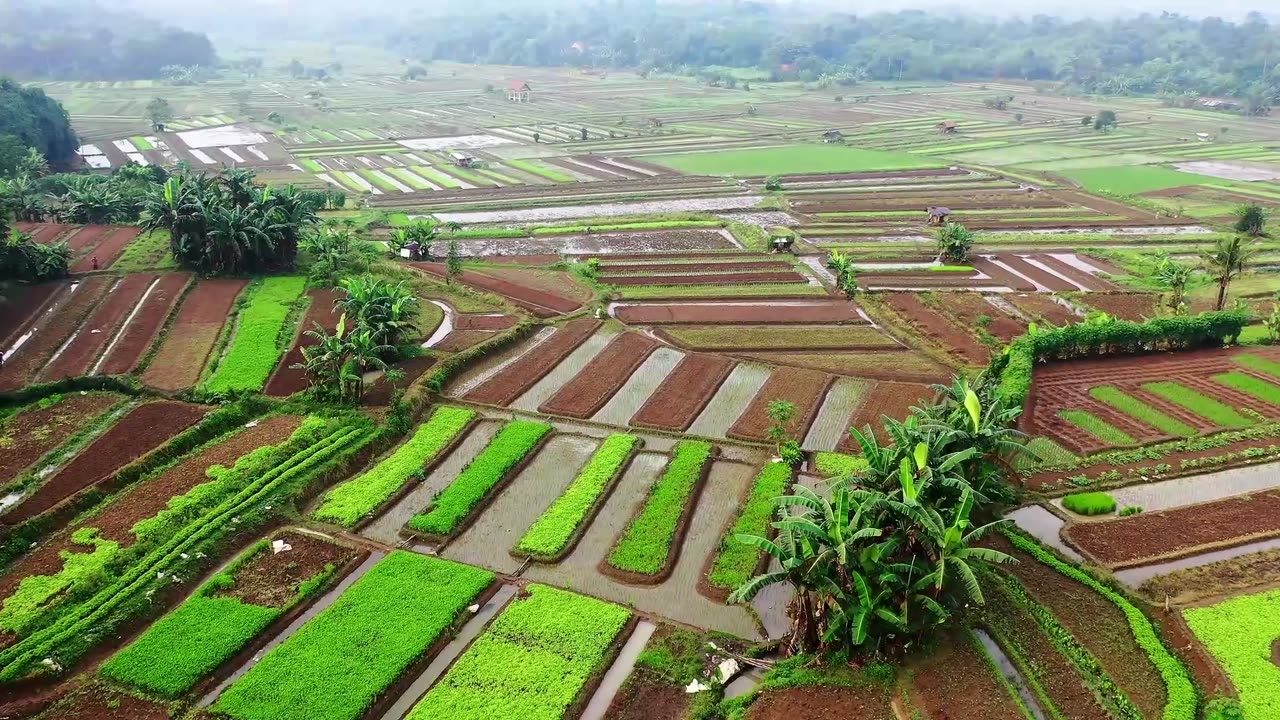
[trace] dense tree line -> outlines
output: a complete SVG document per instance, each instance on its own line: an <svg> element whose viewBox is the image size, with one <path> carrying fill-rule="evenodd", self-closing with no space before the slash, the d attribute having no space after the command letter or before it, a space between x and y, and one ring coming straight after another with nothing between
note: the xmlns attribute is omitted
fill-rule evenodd
<svg viewBox="0 0 1280 720"><path fill-rule="evenodd" d="M50 98L41 89L23 87L8 79L0 78L0 177L13 175L20 170L28 155L29 149L34 149L42 156L55 163L67 162L73 158L79 142L71 127L68 115L61 104ZM0 67L6 67L1 59Z"/></svg>
<svg viewBox="0 0 1280 720"><path fill-rule="evenodd" d="M1280 95L1280 30L1256 14L1241 24L1214 18L1196 20L1169 14L1113 19L1065 20L1047 16L1001 20L910 11L859 16L841 13L821 15L792 6L781 8L760 3L723 0L697 4L658 4L648 0L611 0L569 9L511 8L497 13L450 16L425 24L406 23L388 39L393 48L423 59L526 65L591 65L622 68L693 69L711 66L758 67L780 76L811 80L956 80L1002 78L1066 82L1078 90L1116 94L1183 94L1257 96L1273 104Z"/></svg>
<svg viewBox="0 0 1280 720"><path fill-rule="evenodd" d="M217 56L207 36L163 25L135 14L119 11L81 0L25 0L13 3L0 3L0 68L17 77L75 80L110 80L160 78L163 68L170 66L209 66L218 64Z"/></svg>

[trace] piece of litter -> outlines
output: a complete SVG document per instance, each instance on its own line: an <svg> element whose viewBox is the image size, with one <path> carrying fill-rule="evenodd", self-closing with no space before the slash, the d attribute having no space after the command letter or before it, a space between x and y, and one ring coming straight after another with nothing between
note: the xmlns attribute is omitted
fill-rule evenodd
<svg viewBox="0 0 1280 720"><path fill-rule="evenodd" d="M259 424L259 420L254 420L250 421L243 426L247 428L251 428L255 427Z"/></svg>
<svg viewBox="0 0 1280 720"><path fill-rule="evenodd" d="M474 604L468 607L468 611L473 614L478 612L481 606L478 604Z"/></svg>
<svg viewBox="0 0 1280 720"><path fill-rule="evenodd" d="M717 681L724 684L739 671L740 665L736 659L730 658L720 663L717 668Z"/></svg>
<svg viewBox="0 0 1280 720"><path fill-rule="evenodd" d="M709 685L706 685L695 679L689 685L685 687L685 692L688 694L693 694L711 689Z"/></svg>
<svg viewBox="0 0 1280 720"><path fill-rule="evenodd" d="M180 557L185 560L189 558L189 555L186 553L182 553L181 552Z"/></svg>
<svg viewBox="0 0 1280 720"><path fill-rule="evenodd" d="M281 539L272 540L272 546L273 554L278 554L292 549L292 546Z"/></svg>

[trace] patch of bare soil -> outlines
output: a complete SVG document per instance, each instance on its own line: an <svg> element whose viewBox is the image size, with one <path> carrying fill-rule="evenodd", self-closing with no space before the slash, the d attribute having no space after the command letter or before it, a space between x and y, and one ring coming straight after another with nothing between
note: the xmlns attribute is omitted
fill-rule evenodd
<svg viewBox="0 0 1280 720"><path fill-rule="evenodd" d="M289 550L276 553L269 549L259 553L235 572L235 586L216 593L217 595L235 597L246 603L263 607L284 607L297 595L300 585L323 572L327 566L338 567L356 555L356 551L315 537L299 533L283 533L275 537L290 546Z"/></svg>
<svg viewBox="0 0 1280 720"><path fill-rule="evenodd" d="M614 699L605 715L610 720L683 720L689 703L689 696L683 689L664 682L646 670L637 669L632 675Z"/></svg>
<svg viewBox="0 0 1280 720"><path fill-rule="evenodd" d="M881 688L863 689L824 687L804 687L765 691L751 707L747 715L748 720L879 720L895 720L887 690Z"/></svg>

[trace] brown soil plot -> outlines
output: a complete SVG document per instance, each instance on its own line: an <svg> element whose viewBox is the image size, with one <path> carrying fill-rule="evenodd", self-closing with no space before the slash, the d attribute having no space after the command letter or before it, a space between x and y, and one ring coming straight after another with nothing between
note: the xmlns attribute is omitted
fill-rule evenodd
<svg viewBox="0 0 1280 720"><path fill-rule="evenodd" d="M76 273L90 272L93 268L93 259L97 258L99 269L107 269L118 259L130 242L140 234L140 228L131 226L118 226L111 234L101 241L93 251L74 264L69 272Z"/></svg>
<svg viewBox="0 0 1280 720"><path fill-rule="evenodd" d="M191 280L191 276L185 273L170 273L162 276L146 298L137 313L124 329L114 347L109 350L98 372L107 375L119 375L132 372L142 357L152 345Z"/></svg>
<svg viewBox="0 0 1280 720"><path fill-rule="evenodd" d="M606 714L610 720L681 720L685 718L690 696L683 688L666 683L652 673L642 668L638 668L633 672L612 702Z"/></svg>
<svg viewBox="0 0 1280 720"><path fill-rule="evenodd" d="M956 320L962 327L979 328L985 327L986 331L1003 342L1007 342L1025 333L1027 326L1020 321L1009 316L991 304L985 301L981 295L975 293L962 292L949 294L944 298L938 298L935 303L947 314Z"/></svg>
<svg viewBox="0 0 1280 720"><path fill-rule="evenodd" d="M1006 689L997 679L983 651L970 639L968 630L961 628L945 634L934 651L916 659L910 664L911 679L909 693L912 705L932 720L1024 720L1024 714Z"/></svg>
<svg viewBox="0 0 1280 720"><path fill-rule="evenodd" d="M1058 327L1076 323L1084 319L1052 298L1039 294L1007 294L1004 298L1026 315L1031 316Z"/></svg>
<svg viewBox="0 0 1280 720"><path fill-rule="evenodd" d="M687 354L630 420L630 425L683 432L689 428L703 410L735 366L737 362L723 356L706 354Z"/></svg>
<svg viewBox="0 0 1280 720"><path fill-rule="evenodd" d="M100 686L91 686L76 692L58 703L50 712L59 720L170 720L171 716L164 705Z"/></svg>
<svg viewBox="0 0 1280 720"><path fill-rule="evenodd" d="M870 720L894 720L895 716L891 709L888 689L876 688L859 689L836 687L796 687L765 691L750 707L746 716L750 720Z"/></svg>
<svg viewBox="0 0 1280 720"><path fill-rule="evenodd" d="M0 347L7 347L9 343L28 322L36 318L38 314L58 292L67 287L65 282L50 282L33 285L15 284L7 288L0 303Z"/></svg>
<svg viewBox="0 0 1280 720"><path fill-rule="evenodd" d="M616 337L571 380L538 408L540 412L584 419L593 416L617 392L632 374L657 347L659 343L639 333L622 333Z"/></svg>
<svg viewBox="0 0 1280 720"><path fill-rule="evenodd" d="M797 411L789 429L794 437L803 438L814 418L825 394L835 376L815 371L778 366L772 373L752 402L729 430L728 437L746 440L764 441L770 422L767 413L769 403L780 400L793 403Z"/></svg>
<svg viewBox="0 0 1280 720"><path fill-rule="evenodd" d="M585 318L570 322L559 329L548 339L527 352L504 370L473 389L464 396L467 400L479 403L506 406L526 391L558 364L591 335L600 325L599 321Z"/></svg>
<svg viewBox="0 0 1280 720"><path fill-rule="evenodd" d="M466 270L457 278L460 282L473 287L507 297L519 306L540 317L549 317L578 310L583 305L579 301L549 292L517 284L513 282L476 271ZM409 263L414 267L439 277L447 276L443 263Z"/></svg>
<svg viewBox="0 0 1280 720"><path fill-rule="evenodd" d="M264 390L265 395L276 397L285 397L306 389L308 385L306 374L303 370L291 366L304 362L303 349L317 344L317 340L306 332L316 329L317 325L328 332L333 332L336 328L342 313L335 308L334 301L343 295L339 290L312 290L307 292L311 299L309 307L300 326L298 335L292 347L283 357L268 382Z"/></svg>
<svg viewBox="0 0 1280 720"><path fill-rule="evenodd" d="M121 400L117 395L95 393L86 395L74 394L47 408L35 406L14 416L0 426L0 482L6 482L17 476L20 472L92 423L94 419Z"/></svg>
<svg viewBox="0 0 1280 720"><path fill-rule="evenodd" d="M935 394L929 386L924 384L882 381L874 383L864 394L862 403L854 411L849 420L849 426L861 430L870 425L880 441L886 441L883 431L883 422L885 416L901 421L910 415L911 409L931 400ZM845 452L855 452L859 450L851 436L847 435L842 439L838 449Z"/></svg>
<svg viewBox="0 0 1280 720"><path fill-rule="evenodd" d="M263 607L285 607L296 597L301 584L325 571L327 566L338 567L357 555L356 550L305 534L285 531L272 538L282 540L291 548L276 554L269 548L260 552L235 571L234 585L218 592L214 595L234 597L246 603Z"/></svg>
<svg viewBox="0 0 1280 720"><path fill-rule="evenodd" d="M475 330L455 330L447 335L431 349L438 351L451 353L463 351L488 340L496 335L495 331Z"/></svg>
<svg viewBox="0 0 1280 720"><path fill-rule="evenodd" d="M971 365L986 365L990 352L967 333L938 312L927 306L913 293L886 293L884 297L886 305L905 320L915 325L919 334L954 352Z"/></svg>
<svg viewBox="0 0 1280 720"><path fill-rule="evenodd" d="M150 273L127 276L93 311L74 337L42 371L39 377L45 381L53 381L87 374L93 363L114 337L121 324L137 305L155 279Z"/></svg>
<svg viewBox="0 0 1280 720"><path fill-rule="evenodd" d="M517 322L516 318L508 315L464 314L457 316L454 325L455 331L470 330L478 330L495 331L513 328Z"/></svg>
<svg viewBox="0 0 1280 720"><path fill-rule="evenodd" d="M37 332L0 368L0 391L17 389L27 384L80 325L86 314L92 309L115 282L115 278L99 276L87 279L68 297L64 297L63 302L39 328Z"/></svg>
<svg viewBox="0 0 1280 720"><path fill-rule="evenodd" d="M693 275L603 275L599 278L602 283L619 286L709 285L765 284L782 283L808 283L807 278L793 271L780 272L708 273Z"/></svg>
<svg viewBox="0 0 1280 720"><path fill-rule="evenodd" d="M142 379L147 385L163 390L175 391L189 387L196 382L231 310L236 298L248 283L244 280L234 279L203 280L187 295L173 325Z"/></svg>
<svg viewBox="0 0 1280 720"><path fill-rule="evenodd" d="M855 305L841 300L823 304L785 305L762 302L757 304L701 303L661 304L647 304L624 306L617 309L616 317L623 322L638 325L679 324L722 324L863 323Z"/></svg>
<svg viewBox="0 0 1280 720"><path fill-rule="evenodd" d="M1140 321L1154 316L1157 297L1152 294L1128 293L1092 293L1083 298L1083 302L1092 308L1106 313L1122 320Z"/></svg>

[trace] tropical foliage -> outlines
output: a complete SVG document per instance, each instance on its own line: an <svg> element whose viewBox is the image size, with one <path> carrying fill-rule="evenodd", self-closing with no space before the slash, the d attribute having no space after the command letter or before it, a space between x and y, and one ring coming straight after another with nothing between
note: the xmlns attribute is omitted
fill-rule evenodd
<svg viewBox="0 0 1280 720"><path fill-rule="evenodd" d="M1239 235L1220 238L1211 250L1201 251L1201 259L1206 269L1211 275L1218 286L1218 293L1215 308L1222 311L1225 307L1229 285L1236 278L1241 275L1257 251L1256 242Z"/></svg>
<svg viewBox="0 0 1280 720"><path fill-rule="evenodd" d="M0 282L13 280L27 282L43 281L67 276L71 253L66 243L46 244L37 243L29 234L23 233L15 229L10 231L0 219Z"/></svg>
<svg viewBox="0 0 1280 720"><path fill-rule="evenodd" d="M317 204L310 196L290 185L279 191L255 185L253 171L229 168L216 175L197 174L189 171L180 172L146 195L144 206L148 218L143 231L163 228L170 232L172 253L180 266L208 275L282 271L293 267L301 239L316 223Z"/></svg>
<svg viewBox="0 0 1280 720"><path fill-rule="evenodd" d="M946 262L955 264L964 263L968 261L970 251L975 241L975 234L961 224L949 222L936 232L936 241L939 259Z"/></svg>
<svg viewBox="0 0 1280 720"><path fill-rule="evenodd" d="M773 523L776 539L744 533L736 538L760 549L777 561L777 569L748 580L731 594L730 602L747 602L768 586L786 582L795 590L790 615L794 624L790 651L806 652L824 648L854 649L877 654L894 653L909 648L968 607L985 602L977 567L1008 562L1009 555L976 544L1001 523L977 524L984 504L1005 493L1001 480L1024 450L1023 435L1010 428L1021 408L1006 409L994 400L990 385L971 386L961 379L950 387L938 387L943 399L936 405L917 409L904 421L885 418L884 432L891 444L881 444L870 428L850 430L868 463L858 478L833 477L829 499L801 485L775 501L781 518Z"/></svg>

